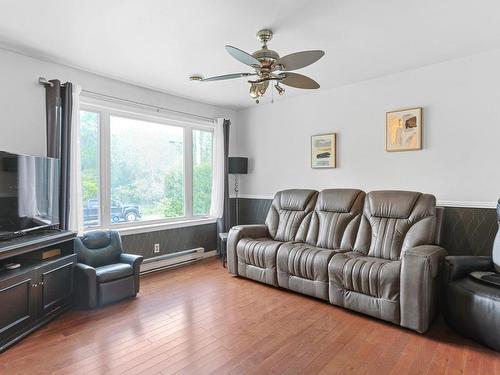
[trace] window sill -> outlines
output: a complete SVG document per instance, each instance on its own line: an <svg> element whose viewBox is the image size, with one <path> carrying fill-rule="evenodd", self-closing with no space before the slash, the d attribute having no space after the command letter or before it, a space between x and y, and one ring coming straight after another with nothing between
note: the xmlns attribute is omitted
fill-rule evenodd
<svg viewBox="0 0 500 375"><path fill-rule="evenodd" d="M209 224L216 223L218 219L211 217L206 218L186 219L175 221L159 223L137 223L137 225L123 227L118 226L116 227L111 226L107 229L113 229L119 231L121 235L128 235L145 233L164 230L169 229L179 228ZM89 228L88 230L94 230Z"/></svg>

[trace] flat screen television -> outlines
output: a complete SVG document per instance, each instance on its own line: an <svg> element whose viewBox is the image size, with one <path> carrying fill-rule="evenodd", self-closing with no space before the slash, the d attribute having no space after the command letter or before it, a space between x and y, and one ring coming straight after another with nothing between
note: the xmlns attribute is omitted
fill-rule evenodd
<svg viewBox="0 0 500 375"><path fill-rule="evenodd" d="M57 226L59 222L59 159L21 155L0 151L0 240L8 239L38 229Z"/></svg>

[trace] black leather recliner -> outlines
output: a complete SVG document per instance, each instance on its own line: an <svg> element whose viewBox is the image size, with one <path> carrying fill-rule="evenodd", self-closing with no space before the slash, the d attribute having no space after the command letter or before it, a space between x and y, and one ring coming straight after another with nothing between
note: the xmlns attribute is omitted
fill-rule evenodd
<svg viewBox="0 0 500 375"><path fill-rule="evenodd" d="M486 256L450 256L446 258L446 287L445 320L450 327L464 335L500 352L500 230L499 228L494 243L492 257ZM497 214L500 227L500 199L497 205Z"/></svg>
<svg viewBox="0 0 500 375"><path fill-rule="evenodd" d="M76 238L75 243L75 249L78 259L75 270L76 292L76 302L79 307L91 308L115 302L128 297L135 297L139 290L139 280L140 266L143 260L142 256L123 253L121 239L118 231L92 231Z"/></svg>

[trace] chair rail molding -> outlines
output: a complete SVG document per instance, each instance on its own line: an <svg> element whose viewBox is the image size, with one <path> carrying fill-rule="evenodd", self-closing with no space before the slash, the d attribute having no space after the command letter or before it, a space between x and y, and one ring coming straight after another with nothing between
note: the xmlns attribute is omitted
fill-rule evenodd
<svg viewBox="0 0 500 375"><path fill-rule="evenodd" d="M496 201L487 202L481 201L471 201L439 200L436 201L437 206L446 207L471 208L482 208L495 209L497 205ZM240 194L239 197L241 199L249 199L272 200L274 197L274 195L260 195L244 194ZM235 196L231 194L230 198L235 198Z"/></svg>
<svg viewBox="0 0 500 375"><path fill-rule="evenodd" d="M495 209L497 204L495 201L491 202L469 201L453 201L441 200L437 200L437 206L448 207L473 208L488 208Z"/></svg>

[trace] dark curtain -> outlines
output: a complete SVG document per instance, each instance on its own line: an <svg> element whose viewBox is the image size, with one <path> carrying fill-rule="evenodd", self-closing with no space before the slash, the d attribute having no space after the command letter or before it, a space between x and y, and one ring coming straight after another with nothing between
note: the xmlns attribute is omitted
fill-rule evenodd
<svg viewBox="0 0 500 375"><path fill-rule="evenodd" d="M69 212L70 164L71 142L72 94L72 84L68 82L63 84L58 80L50 80L51 85L46 85L46 118L47 150L47 156L60 159L60 172L59 213L60 229L68 230Z"/></svg>
<svg viewBox="0 0 500 375"><path fill-rule="evenodd" d="M224 200L223 217L218 219L217 224L217 233L227 233L231 226L229 193L228 170L229 139L230 125L231 124L230 120L224 120L223 126L224 144ZM219 236L217 236L217 246L218 254L221 254L221 240Z"/></svg>

